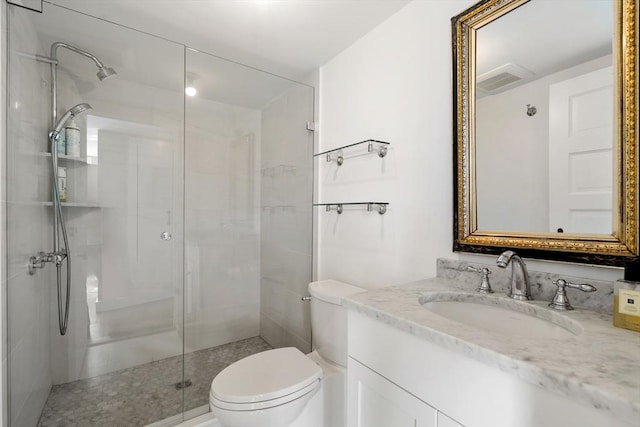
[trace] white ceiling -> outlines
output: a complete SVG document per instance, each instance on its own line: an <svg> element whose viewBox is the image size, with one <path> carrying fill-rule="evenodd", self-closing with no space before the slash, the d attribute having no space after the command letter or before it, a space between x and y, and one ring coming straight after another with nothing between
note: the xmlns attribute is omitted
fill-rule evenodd
<svg viewBox="0 0 640 427"><path fill-rule="evenodd" d="M322 65L407 4L411 0L49 0L53 3L181 43L193 48L293 79L303 78L307 73Z"/></svg>
<svg viewBox="0 0 640 427"><path fill-rule="evenodd" d="M186 45L198 50L296 80L301 80L311 71L322 65L407 4L411 0L47 0L52 3ZM567 0L563 1L536 1L526 4L478 31L478 75L506 63L514 63L532 72L531 80L566 67L606 54L611 49L612 13L611 0ZM41 35L44 55L52 41L65 41L94 52L106 63L117 69L121 79L179 91L183 73L181 61L171 60L182 56L182 47L78 14L70 13L48 4L47 14L31 17ZM251 71L208 55L196 55L187 50L186 71L197 73L199 96L223 102L233 98L235 103L252 109L262 105L287 83L266 75L252 87L245 87L250 78L242 76ZM83 69L90 71L92 85L96 85L92 63L62 51L61 67L83 76ZM247 100L237 99L240 92Z"/></svg>

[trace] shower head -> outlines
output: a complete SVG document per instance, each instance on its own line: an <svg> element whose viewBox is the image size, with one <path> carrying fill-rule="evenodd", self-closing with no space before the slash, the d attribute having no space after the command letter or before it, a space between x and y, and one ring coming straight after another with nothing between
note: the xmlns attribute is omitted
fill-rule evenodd
<svg viewBox="0 0 640 427"><path fill-rule="evenodd" d="M61 47L65 48L88 58L92 60L98 68L99 70L97 74L98 78L102 81L107 78L113 76L117 74L113 68L105 66L95 55L87 51L66 43L60 42L54 42L51 47L51 59L57 61L57 49Z"/></svg>
<svg viewBox="0 0 640 427"><path fill-rule="evenodd" d="M93 108L87 103L82 103L76 105L66 112L61 118L58 122L54 129L50 134L50 138L57 139L60 132L67 122L78 115L83 113Z"/></svg>
<svg viewBox="0 0 640 427"><path fill-rule="evenodd" d="M74 117L88 110L92 109L91 105L87 103L82 103L76 105L69 110L70 114L71 113L72 117Z"/></svg>
<svg viewBox="0 0 640 427"><path fill-rule="evenodd" d="M97 75L100 81L102 81L110 77L117 75L117 72L111 67L101 67L98 72Z"/></svg>

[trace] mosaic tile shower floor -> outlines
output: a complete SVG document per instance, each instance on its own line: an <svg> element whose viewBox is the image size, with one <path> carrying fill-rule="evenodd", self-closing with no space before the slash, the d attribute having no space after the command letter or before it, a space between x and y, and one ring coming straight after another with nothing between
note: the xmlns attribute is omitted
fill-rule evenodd
<svg viewBox="0 0 640 427"><path fill-rule="evenodd" d="M183 390L176 389L175 384L182 380L182 355L70 383L53 386L40 418L38 426L43 427L95 427L126 427L141 426L161 420L180 413L182 409ZM192 385L184 389L185 411L207 404L211 382L217 373L235 361L255 353L270 349L269 345L259 337L247 339L191 353L185 355L185 379L191 380Z"/></svg>

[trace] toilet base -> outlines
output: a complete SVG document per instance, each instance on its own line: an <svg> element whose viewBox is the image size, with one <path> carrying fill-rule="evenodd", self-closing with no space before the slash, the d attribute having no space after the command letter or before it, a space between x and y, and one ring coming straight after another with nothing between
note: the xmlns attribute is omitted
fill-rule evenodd
<svg viewBox="0 0 640 427"><path fill-rule="evenodd" d="M323 397L322 418L323 422L322 427L346 427L346 370L342 367L331 363L322 358L315 350L306 356L318 364L323 369L323 376L322 387L320 391Z"/></svg>
<svg viewBox="0 0 640 427"><path fill-rule="evenodd" d="M322 384L315 394L308 402L302 413L301 413L299 417L286 427L323 427L323 387Z"/></svg>

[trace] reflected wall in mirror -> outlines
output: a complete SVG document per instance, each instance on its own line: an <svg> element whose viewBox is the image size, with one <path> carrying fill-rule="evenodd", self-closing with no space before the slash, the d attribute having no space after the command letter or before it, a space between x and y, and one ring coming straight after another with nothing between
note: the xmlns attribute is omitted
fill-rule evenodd
<svg viewBox="0 0 640 427"><path fill-rule="evenodd" d="M454 251L495 253L506 247L519 248L521 253L532 257L612 264L622 264L638 255L638 173L636 116L637 106L636 70L637 66L637 0L606 0L553 2L541 0L484 0L453 18L455 150L455 191Z"/></svg>

